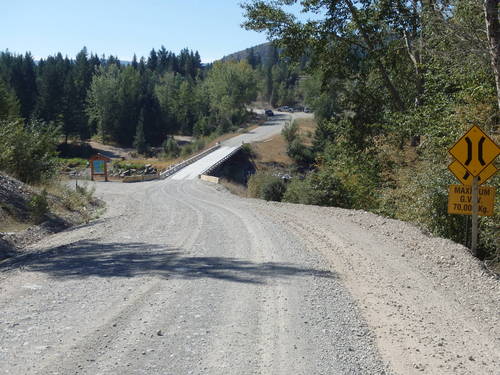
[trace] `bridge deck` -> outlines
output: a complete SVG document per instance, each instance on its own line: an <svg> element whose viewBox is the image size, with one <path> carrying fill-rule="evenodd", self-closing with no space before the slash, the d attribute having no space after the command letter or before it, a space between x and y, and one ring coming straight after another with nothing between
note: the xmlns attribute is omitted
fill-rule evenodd
<svg viewBox="0 0 500 375"><path fill-rule="evenodd" d="M187 166L176 173L172 177L172 179L177 180L189 180L196 179L204 171L217 163L229 155L229 154L238 147L231 147L223 146L199 160L190 165Z"/></svg>

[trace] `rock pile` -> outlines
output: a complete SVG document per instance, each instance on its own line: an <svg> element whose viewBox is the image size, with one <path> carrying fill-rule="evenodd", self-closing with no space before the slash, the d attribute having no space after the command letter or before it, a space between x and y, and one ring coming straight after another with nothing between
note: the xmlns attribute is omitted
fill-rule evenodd
<svg viewBox="0 0 500 375"><path fill-rule="evenodd" d="M18 180L10 177L1 173L0 174L0 218L7 215L16 217L18 220L23 221L29 220L30 214L28 203L34 193L32 189Z"/></svg>
<svg viewBox="0 0 500 375"><path fill-rule="evenodd" d="M131 168L127 169L114 166L110 174L112 176L116 176L123 177L141 175L154 175L158 174L158 170L150 164L146 164L143 168Z"/></svg>

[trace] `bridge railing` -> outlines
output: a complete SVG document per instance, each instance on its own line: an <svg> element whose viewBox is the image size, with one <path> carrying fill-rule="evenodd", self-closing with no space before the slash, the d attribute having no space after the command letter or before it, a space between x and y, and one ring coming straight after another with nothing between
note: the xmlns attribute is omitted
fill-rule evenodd
<svg viewBox="0 0 500 375"><path fill-rule="evenodd" d="M168 168L160 173L160 179L164 179L172 175L183 168L195 162L214 151L219 148L221 148L219 144L216 145L192 157L172 166Z"/></svg>
<svg viewBox="0 0 500 375"><path fill-rule="evenodd" d="M242 149L242 145L240 145L233 150L227 155L223 158L221 159L211 166L207 168L200 173L198 177L199 178L203 175L207 175L212 172L218 167L233 156L235 154Z"/></svg>

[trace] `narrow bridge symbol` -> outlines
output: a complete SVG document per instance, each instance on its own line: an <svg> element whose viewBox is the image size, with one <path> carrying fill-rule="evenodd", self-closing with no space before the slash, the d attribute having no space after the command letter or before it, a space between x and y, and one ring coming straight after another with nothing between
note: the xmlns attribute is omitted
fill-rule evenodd
<svg viewBox="0 0 500 375"><path fill-rule="evenodd" d="M500 152L500 149L493 140L492 140L477 126L473 126L468 132L461 137L449 151L449 152L466 170L471 176L478 176L489 164L493 162ZM469 175L464 175L464 179L468 179Z"/></svg>

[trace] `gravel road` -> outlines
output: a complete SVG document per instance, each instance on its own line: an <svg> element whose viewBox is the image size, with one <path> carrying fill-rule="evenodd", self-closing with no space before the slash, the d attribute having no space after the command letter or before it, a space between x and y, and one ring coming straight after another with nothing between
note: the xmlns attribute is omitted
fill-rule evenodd
<svg viewBox="0 0 500 375"><path fill-rule="evenodd" d="M321 254L307 250L303 241L280 222L260 213L261 202L237 198L198 181L165 180L139 184L97 183L97 194L108 203L108 211L100 220L50 237L33 246L23 258L0 264L0 374L341 374L384 374L387 366L378 353L373 332L365 322L354 300L336 273Z"/></svg>
<svg viewBox="0 0 500 375"><path fill-rule="evenodd" d="M485 271L463 247L446 240L431 237L408 224L359 211L267 202L233 196L221 187L197 180L177 181L171 179L138 184L96 183L96 194L108 203L108 210L101 219L52 236L27 249L26 255L0 264L0 374L394 374L500 374L500 282Z"/></svg>

